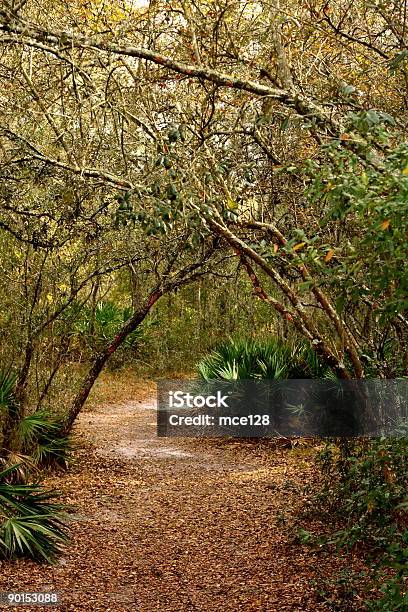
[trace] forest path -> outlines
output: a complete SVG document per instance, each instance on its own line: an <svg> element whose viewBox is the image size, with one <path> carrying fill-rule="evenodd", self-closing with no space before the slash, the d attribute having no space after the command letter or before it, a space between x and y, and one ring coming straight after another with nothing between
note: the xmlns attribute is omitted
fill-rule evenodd
<svg viewBox="0 0 408 612"><path fill-rule="evenodd" d="M219 440L157 439L154 386L142 382L129 400L112 403L93 403L80 417L75 428L83 446L77 453L77 461L67 474L50 478L47 483L63 491L66 500L76 506L70 522L72 541L55 567L40 566L25 560L6 567L1 580L1 590L16 590L16 565L19 590L59 590L64 602L58 609L65 611L159 612L315 611L329 609L317 602L312 582L328 569L333 560L295 542L296 529L291 518L292 507L301 501L304 482L310 478L313 465L309 449L275 449L271 443Z"/></svg>

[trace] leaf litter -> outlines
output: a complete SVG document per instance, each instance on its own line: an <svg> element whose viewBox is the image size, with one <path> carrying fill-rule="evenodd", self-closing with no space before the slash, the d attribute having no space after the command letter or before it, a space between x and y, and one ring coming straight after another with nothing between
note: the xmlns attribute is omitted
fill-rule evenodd
<svg viewBox="0 0 408 612"><path fill-rule="evenodd" d="M46 484L62 491L66 502L73 506L69 519L71 542L55 566L39 565L27 560L1 563L0 591L56 591L61 594L61 611L118 612L194 612L237 612L320 611L333 609L322 587L351 566L357 571L365 568L362 560L352 555L333 554L300 543L297 534L300 527L299 512L310 504L304 485L315 481L314 447L292 447L267 440L187 439L156 438L154 387L147 383L132 389L131 400L99 403L95 400L80 417L75 428L82 446L76 453L76 460L67 473L46 478ZM336 609L346 611L364 609L359 596L355 594L349 602L345 597ZM26 612L49 612L50 608L24 606Z"/></svg>

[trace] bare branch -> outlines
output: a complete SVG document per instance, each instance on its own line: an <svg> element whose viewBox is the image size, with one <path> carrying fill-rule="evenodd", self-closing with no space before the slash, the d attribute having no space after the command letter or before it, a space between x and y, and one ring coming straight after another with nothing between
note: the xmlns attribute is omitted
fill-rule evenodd
<svg viewBox="0 0 408 612"><path fill-rule="evenodd" d="M56 30L46 30L24 21L18 21L11 15L3 11L0 23L0 30L24 38L25 43L29 46L33 42L43 42L60 47L85 48L108 52L116 55L134 57L146 60L180 74L209 81L221 86L249 92L258 96L266 96L296 110L300 115L314 118L317 125L332 135L339 135L342 131L340 126L333 118L329 116L321 106L304 96L290 92L286 90L267 86L255 81L243 79L208 68L181 62L155 52L149 49L141 48L109 42L105 42L84 36L74 36L68 32Z"/></svg>
<svg viewBox="0 0 408 612"><path fill-rule="evenodd" d="M19 141L28 147L32 152L32 158L48 163L54 166L84 177L94 178L102 180L115 186L122 189L133 189L135 186L132 182L97 168L89 167L82 167L64 162L58 159L50 157L43 153L35 146L23 136L15 133L4 126L0 126L0 132L7 136L12 140Z"/></svg>

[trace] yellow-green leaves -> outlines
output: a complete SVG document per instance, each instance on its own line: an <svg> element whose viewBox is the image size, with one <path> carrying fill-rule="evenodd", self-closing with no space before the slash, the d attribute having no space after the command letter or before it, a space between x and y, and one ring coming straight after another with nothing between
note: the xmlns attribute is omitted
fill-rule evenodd
<svg viewBox="0 0 408 612"><path fill-rule="evenodd" d="M226 201L226 205L228 209L232 211L236 211L238 209L238 205L237 202L230 197L228 197Z"/></svg>

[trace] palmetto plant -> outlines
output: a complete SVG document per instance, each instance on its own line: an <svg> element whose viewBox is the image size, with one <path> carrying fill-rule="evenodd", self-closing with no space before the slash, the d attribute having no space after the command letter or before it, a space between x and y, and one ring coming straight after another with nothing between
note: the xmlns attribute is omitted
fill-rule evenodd
<svg viewBox="0 0 408 612"><path fill-rule="evenodd" d="M333 371L327 366L321 363L313 349L305 342L284 342L274 338L266 340L246 339L232 339L219 345L207 356L198 363L197 368L199 376L210 384L212 380L223 381L275 381L269 386L258 385L254 394L254 386L249 386L252 402L256 396L259 403L270 407L274 415L278 414L283 426L294 432L305 432L323 430L327 421L331 423L328 408L332 402L326 398L328 394L331 398L336 391L338 381ZM235 398L241 393L245 395L247 388L236 385ZM310 379L318 379L310 386ZM299 383L299 379L304 379L304 383ZM281 406L276 414L276 406ZM279 381L285 381L283 386Z"/></svg>
<svg viewBox="0 0 408 612"><path fill-rule="evenodd" d="M121 308L112 302L108 301L99 301L94 311L88 305L80 306L76 303L67 313L67 317L72 318L72 326L71 335L74 336L83 343L94 349L100 348L107 340L111 340L126 320L131 316L132 308ZM123 347L128 348L133 347L142 336L144 332L143 327L140 327L127 337Z"/></svg>
<svg viewBox="0 0 408 612"><path fill-rule="evenodd" d="M29 446L35 443L39 437L47 433L49 434L56 431L58 427L57 422L52 420L50 413L44 410L41 410L29 415L22 419L19 425L19 433L24 445Z"/></svg>
<svg viewBox="0 0 408 612"><path fill-rule="evenodd" d="M0 370L0 411L3 411L4 408L9 409L14 403L14 392L16 381L16 375L9 370Z"/></svg>
<svg viewBox="0 0 408 612"><path fill-rule="evenodd" d="M106 302L102 301L97 304L95 311L94 318L95 334L98 339L107 340L111 339L120 325L123 323L123 311L111 302Z"/></svg>
<svg viewBox="0 0 408 612"><path fill-rule="evenodd" d="M208 355L198 363L197 370L200 377L206 380L216 379L225 380L270 380L310 378L330 378L334 375L327 366L322 365L313 349L306 343L302 342L294 343L285 343L276 339L262 341L251 339L232 339L219 345Z"/></svg>
<svg viewBox="0 0 408 612"><path fill-rule="evenodd" d="M15 390L17 377L11 369L0 369L0 461L3 462L4 457L9 451L4 451L3 447L6 445L14 425L16 414L17 405L14 394Z"/></svg>
<svg viewBox="0 0 408 612"><path fill-rule="evenodd" d="M66 467L68 463L69 456L74 446L71 437L61 435L62 424L59 419L46 410L40 410L24 417L19 424L19 434L22 445L23 451L27 453L35 466L42 467L47 467L51 465L56 465Z"/></svg>
<svg viewBox="0 0 408 612"><path fill-rule="evenodd" d="M16 412L17 404L15 396L16 375L10 370L0 370L0 435L0 465L4 468L18 463L19 467L12 472L14 479L20 482L24 482L28 474L37 468L47 467L51 465L66 466L70 454L73 449L72 438L61 435L62 423L59 419L46 410L38 410L21 418ZM7 437L11 430L18 441L18 452L12 452L7 443Z"/></svg>
<svg viewBox="0 0 408 612"><path fill-rule="evenodd" d="M68 538L67 532L63 522L65 506L54 501L58 494L54 491L47 491L39 484L17 484L12 482L14 474L19 468L17 464L0 472L0 558L12 559L18 557L27 557L52 563L61 551Z"/></svg>
<svg viewBox="0 0 408 612"><path fill-rule="evenodd" d="M15 411L16 405L14 393L16 384L16 374L10 370L1 369L0 372L0 422L1 430L4 434L5 429L7 428L14 411Z"/></svg>

